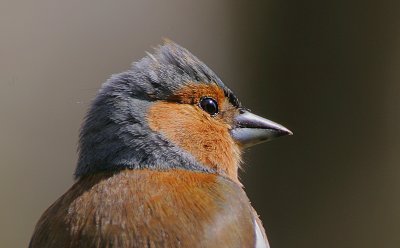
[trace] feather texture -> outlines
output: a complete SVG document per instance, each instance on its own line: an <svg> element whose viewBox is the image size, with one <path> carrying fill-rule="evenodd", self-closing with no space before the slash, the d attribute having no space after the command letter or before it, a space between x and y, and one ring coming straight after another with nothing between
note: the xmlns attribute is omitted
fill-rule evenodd
<svg viewBox="0 0 400 248"><path fill-rule="evenodd" d="M255 247L256 233L254 229L254 215L248 199L241 187L236 183L228 179L213 174L194 172L183 170L173 170L162 172L151 170L124 170L116 173L104 172L82 178L44 213L37 225L30 244L31 248L42 247L159 247Z"/></svg>

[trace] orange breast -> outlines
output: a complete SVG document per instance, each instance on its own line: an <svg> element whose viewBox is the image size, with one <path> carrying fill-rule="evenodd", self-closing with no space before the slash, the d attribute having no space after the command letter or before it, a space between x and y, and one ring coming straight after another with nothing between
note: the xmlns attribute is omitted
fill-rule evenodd
<svg viewBox="0 0 400 248"><path fill-rule="evenodd" d="M101 173L81 179L43 214L36 228L31 243L31 247L101 247L253 247L255 239L254 228L254 218L250 204L243 190L234 182L212 174L199 173L182 170L174 170L163 172L147 170L126 170L116 173Z"/></svg>

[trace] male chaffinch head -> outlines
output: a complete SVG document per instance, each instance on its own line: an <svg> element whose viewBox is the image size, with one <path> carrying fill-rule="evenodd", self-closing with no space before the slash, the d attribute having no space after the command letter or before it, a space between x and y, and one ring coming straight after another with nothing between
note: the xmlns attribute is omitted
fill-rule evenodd
<svg viewBox="0 0 400 248"><path fill-rule="evenodd" d="M253 114L244 108L236 97L208 67L185 49L172 42L168 42L135 64L127 71L113 76L102 86L87 115L80 134L79 159L75 174L77 181L70 189L45 211L37 224L29 247L269 247L263 227L240 184L237 175L243 148L263 142L282 135L292 134L289 130L278 124Z"/></svg>

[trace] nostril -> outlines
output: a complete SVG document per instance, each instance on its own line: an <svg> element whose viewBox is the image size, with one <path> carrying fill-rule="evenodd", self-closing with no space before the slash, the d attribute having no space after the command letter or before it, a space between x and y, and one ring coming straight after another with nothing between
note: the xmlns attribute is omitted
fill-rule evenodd
<svg viewBox="0 0 400 248"><path fill-rule="evenodd" d="M244 108L240 108L239 111L240 114L243 114L247 112L252 112L248 109Z"/></svg>

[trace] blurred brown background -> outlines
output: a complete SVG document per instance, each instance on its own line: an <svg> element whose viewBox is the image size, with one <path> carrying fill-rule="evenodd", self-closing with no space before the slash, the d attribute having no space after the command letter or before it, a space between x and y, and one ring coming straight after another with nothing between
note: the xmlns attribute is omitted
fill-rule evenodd
<svg viewBox="0 0 400 248"><path fill-rule="evenodd" d="M373 247L400 248L400 45L400 1L316 1L211 1L144 1L22 1L0 0L0 7L0 225L0 247L26 247L35 224L42 212L73 184L72 175L77 157L76 149L80 124L88 105L100 86L110 75L124 70L167 37L187 48L209 65L236 93L245 105L255 112L283 124L294 131L295 135L256 147L247 152L245 171L241 176L249 196L264 221L272 248L309 247Z"/></svg>

